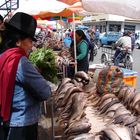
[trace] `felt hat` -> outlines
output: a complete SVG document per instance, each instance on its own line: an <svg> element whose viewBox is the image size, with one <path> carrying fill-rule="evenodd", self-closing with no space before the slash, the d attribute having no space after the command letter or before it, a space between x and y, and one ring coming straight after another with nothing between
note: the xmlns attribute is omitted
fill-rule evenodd
<svg viewBox="0 0 140 140"><path fill-rule="evenodd" d="M37 22L36 21L32 16L22 12L18 12L14 15L13 16L7 23L6 21L5 25L6 27L10 27L19 31L19 32L24 34L30 37L35 41L37 40L34 38L34 37L37 25Z"/></svg>

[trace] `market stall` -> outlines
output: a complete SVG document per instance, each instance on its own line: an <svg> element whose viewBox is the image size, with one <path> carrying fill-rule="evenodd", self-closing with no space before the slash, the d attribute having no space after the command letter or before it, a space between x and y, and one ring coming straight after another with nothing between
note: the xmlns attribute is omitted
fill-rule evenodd
<svg viewBox="0 0 140 140"><path fill-rule="evenodd" d="M109 140L127 140L140 139L140 123L139 118L140 110L139 112L140 99L140 95L136 92L134 87L128 85L123 82L123 73L119 67L104 67L100 72L97 79L94 79L94 75L92 78L86 73L80 71L75 73L74 78L66 78L65 74L59 82L55 83L57 88L53 91L50 99L45 105L45 116L47 110L47 116L44 118L51 124L47 126L48 134L51 134L48 139L54 140L54 139L58 138L66 140L74 140L78 139L91 140L95 139L96 140ZM66 60L63 52L60 57L56 57L53 55L51 55L55 53L51 50L47 51L45 47L31 55L31 60L38 66L39 70L46 79L51 81L56 82L57 74L57 68L60 65L66 65L71 61L67 61L68 55L66 53ZM43 12L41 15L45 17ZM65 73L62 69L63 74ZM56 67L56 62L58 66ZM74 11L73 14L74 19ZM76 55L76 49L75 52ZM57 60L57 62L54 61Z"/></svg>
<svg viewBox="0 0 140 140"><path fill-rule="evenodd" d="M91 75L81 71L75 73L74 78L61 77L63 78L54 85L54 86L51 98L44 104L44 108L46 108L45 116L43 122L42 120L41 126L47 127L45 132L49 134L49 138L48 139L52 140L56 139L71 140L81 139L88 140L92 139L102 140L103 137L106 140L114 140L115 137L118 140L132 140L139 137L139 104L140 94L137 93L134 86L127 83L124 79L126 72L118 67L114 66L108 67L102 67L98 74L96 78L94 75L94 70L91 78ZM62 52L63 57L66 52Z"/></svg>
<svg viewBox="0 0 140 140"><path fill-rule="evenodd" d="M123 82L123 73L121 69L117 67L112 66L108 67L102 69L99 74L97 79L91 78L84 72L77 72L74 79L64 78L53 95L54 101L54 115L55 113L54 131L55 133L54 138L58 136L65 140L75 140L79 139L88 140L102 140L102 139L106 140L110 139L111 140L117 139L118 140L131 140L139 137L139 94L136 92L134 87L128 85ZM117 79L114 77L118 77Z"/></svg>
<svg viewBox="0 0 140 140"><path fill-rule="evenodd" d="M74 58L76 58L76 45L75 30L75 21L77 16L76 15L77 13L78 15L80 11L83 11L83 8L82 8L80 3L77 4L72 6L70 6L64 9L61 9L61 11L59 10L51 10L38 13L36 16L38 16L38 17L43 19L49 17L60 17L62 20L62 17L68 17L66 18L72 17L73 28L72 28L74 35L73 34L74 39L73 37L74 41ZM77 67L76 63L77 65L77 61L76 59L74 60L75 66L75 72L77 72ZM80 15L78 19L82 18L80 17Z"/></svg>

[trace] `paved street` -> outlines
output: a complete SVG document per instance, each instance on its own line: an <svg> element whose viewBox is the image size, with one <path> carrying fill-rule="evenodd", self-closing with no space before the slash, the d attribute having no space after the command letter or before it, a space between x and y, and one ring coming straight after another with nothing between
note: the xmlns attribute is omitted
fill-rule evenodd
<svg viewBox="0 0 140 140"><path fill-rule="evenodd" d="M137 79L137 83L136 88L137 92L140 92L140 49L135 49L133 53L134 64L133 65L133 70L137 72L138 74ZM101 48L97 50L99 51L98 52L96 57L95 58L94 62L92 63L97 64L101 63L101 58L102 50L101 52L102 48Z"/></svg>

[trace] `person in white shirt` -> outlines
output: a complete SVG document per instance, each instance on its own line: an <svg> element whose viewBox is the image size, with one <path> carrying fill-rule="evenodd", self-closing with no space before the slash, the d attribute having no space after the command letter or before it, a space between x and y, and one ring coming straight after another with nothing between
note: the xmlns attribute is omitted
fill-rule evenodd
<svg viewBox="0 0 140 140"><path fill-rule="evenodd" d="M119 38L120 39L116 41L115 46L117 47L114 57L114 65L118 66L120 62L125 56L127 53L131 53L131 41L130 32L129 31L125 31L123 34L123 36Z"/></svg>

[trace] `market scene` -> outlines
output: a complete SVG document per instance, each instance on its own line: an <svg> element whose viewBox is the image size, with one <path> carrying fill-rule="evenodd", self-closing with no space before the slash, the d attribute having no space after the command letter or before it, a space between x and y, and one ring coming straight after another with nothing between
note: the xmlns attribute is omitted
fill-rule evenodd
<svg viewBox="0 0 140 140"><path fill-rule="evenodd" d="M140 0L46 0L1 0L0 3L0 140L140 140L140 66L139 62L140 50Z"/></svg>

